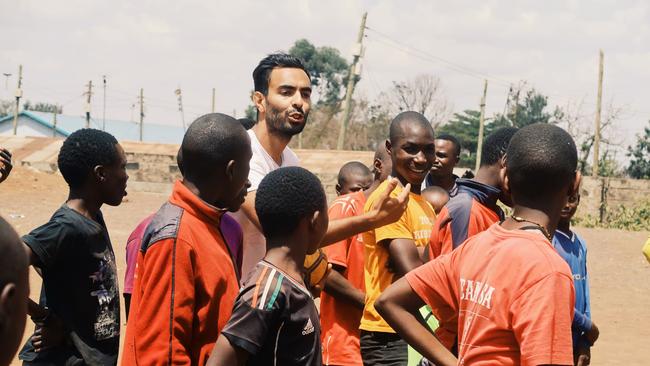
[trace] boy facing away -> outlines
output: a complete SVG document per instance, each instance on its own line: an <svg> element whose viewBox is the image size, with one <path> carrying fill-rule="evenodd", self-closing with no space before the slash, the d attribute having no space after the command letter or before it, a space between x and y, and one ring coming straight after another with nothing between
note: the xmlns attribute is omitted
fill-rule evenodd
<svg viewBox="0 0 650 366"><path fill-rule="evenodd" d="M231 317L219 337L208 362L209 366L255 365L291 365L321 366L321 356L319 316L311 294L303 281L303 263L306 255L316 251L327 229L328 219L325 193L317 177L303 168L287 167L272 171L261 180L255 199L255 208L266 239L267 253L248 275L236 300Z"/></svg>
<svg viewBox="0 0 650 366"><path fill-rule="evenodd" d="M573 365L571 329L575 298L571 273L568 266L555 251L551 243L553 233L558 225L560 214L568 199L578 189L580 178L577 168L577 152L572 137L559 127L548 124L534 124L521 129L513 136L507 151L505 189L510 192L514 205L513 215L471 238L448 255L441 256L409 273L386 290L375 305L381 315L408 343L437 365ZM458 359L431 333L417 320L417 311L424 303L428 304L443 326L456 323L458 337Z"/></svg>
<svg viewBox="0 0 650 366"><path fill-rule="evenodd" d="M114 253L100 208L104 204L118 206L126 194L126 157L124 151L113 136L105 132L93 129L82 129L71 134L64 142L58 155L58 167L70 188L68 199L53 215L48 222L32 231L22 238L31 265L37 268L43 279L39 305L31 302L28 312L36 324L35 332L20 353L20 359L24 361L24 365L113 365L117 364L120 330L120 313L118 281Z"/></svg>
<svg viewBox="0 0 650 366"><path fill-rule="evenodd" d="M552 242L557 252L568 264L572 272L576 298L572 330L573 334L574 361L576 365L581 366L589 365L591 356L590 348L599 336L599 329L591 319L591 314L589 288L586 262L587 254L586 244L581 237L570 229L570 221L577 209L581 196L577 193L569 197L566 205L562 211L560 220Z"/></svg>

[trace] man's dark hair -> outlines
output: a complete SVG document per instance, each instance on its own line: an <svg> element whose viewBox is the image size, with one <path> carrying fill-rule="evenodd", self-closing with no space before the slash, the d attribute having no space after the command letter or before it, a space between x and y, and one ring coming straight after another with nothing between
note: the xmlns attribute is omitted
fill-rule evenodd
<svg viewBox="0 0 650 366"><path fill-rule="evenodd" d="M460 142L457 138L452 135L448 134L442 134L440 135L435 137L436 140L444 140L449 141L454 144L455 152L455 156L460 156L461 151L462 147Z"/></svg>
<svg viewBox="0 0 650 366"><path fill-rule="evenodd" d="M257 122L253 120L248 118L239 118L238 120L245 129L246 130L248 130L252 128L256 123Z"/></svg>
<svg viewBox="0 0 650 366"><path fill-rule="evenodd" d="M516 203L525 205L534 202L547 199L549 194L553 194L571 184L576 174L577 160L577 153L576 146L571 136L561 128L547 123L537 123L522 128L513 136L507 151L506 169L513 198Z"/></svg>
<svg viewBox="0 0 650 366"><path fill-rule="evenodd" d="M185 178L191 181L198 182L210 177L216 172L215 167L226 163L245 153L248 136L242 125L234 118L221 113L210 113L197 118L189 127L184 136L179 154L181 166L179 166Z"/></svg>
<svg viewBox="0 0 650 366"><path fill-rule="evenodd" d="M254 88L255 91L267 96L271 71L275 68L298 68L303 70L311 80L309 72L306 69L302 62L298 57L284 53L273 53L261 60L253 72Z"/></svg>
<svg viewBox="0 0 650 366"><path fill-rule="evenodd" d="M353 175L364 175L370 177L372 176L372 173L368 167L362 163L358 161L351 161L343 165L339 171L338 176L338 184L342 185L347 178Z"/></svg>
<svg viewBox="0 0 650 366"><path fill-rule="evenodd" d="M509 144L512 138L518 129L514 127L503 127L494 131L485 138L482 146L480 167L493 165L498 163L506 153Z"/></svg>
<svg viewBox="0 0 650 366"><path fill-rule="evenodd" d="M71 188L80 188L84 183L88 176L96 166L101 165L106 166L115 163L118 159L116 146L118 142L115 137L108 133L97 129L84 128L76 131L69 135L63 143L58 156L58 167L64 179Z"/></svg>
<svg viewBox="0 0 650 366"><path fill-rule="evenodd" d="M326 210L326 196L321 183L317 177L306 169L299 167L285 167L274 170L263 178L257 190L255 198L255 208L266 239L280 239L285 238L295 231L299 224L301 219L312 216L314 212ZM267 245L273 244L273 240L267 240Z"/></svg>
<svg viewBox="0 0 650 366"><path fill-rule="evenodd" d="M413 111L406 111L398 114L391 122L389 130L389 137L391 144L395 144L398 139L404 136L404 126L410 124L415 124L420 126L426 129L430 130L432 136L434 136L433 128L430 123L425 116L417 112Z"/></svg>

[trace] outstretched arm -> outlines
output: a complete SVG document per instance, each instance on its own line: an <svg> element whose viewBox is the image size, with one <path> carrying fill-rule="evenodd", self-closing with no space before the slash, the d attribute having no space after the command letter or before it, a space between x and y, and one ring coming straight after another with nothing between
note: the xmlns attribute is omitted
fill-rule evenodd
<svg viewBox="0 0 650 366"><path fill-rule="evenodd" d="M425 304L419 296L413 290L405 278L401 278L385 290L383 294L376 300L375 307L379 313L400 336L410 345L427 359L437 365L444 366L456 366L457 360L450 351L446 349L424 324L420 320L419 309Z"/></svg>

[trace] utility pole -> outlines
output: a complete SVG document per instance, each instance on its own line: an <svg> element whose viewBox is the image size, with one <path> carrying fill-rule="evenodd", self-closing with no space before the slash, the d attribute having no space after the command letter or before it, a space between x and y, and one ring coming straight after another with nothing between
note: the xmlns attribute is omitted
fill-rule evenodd
<svg viewBox="0 0 650 366"><path fill-rule="evenodd" d="M479 128L478 137L476 157L475 169L474 173L476 174L480 166L482 155L482 150L484 130L484 121L485 113L486 97L488 82L487 78L484 82L484 87L483 94L481 99L480 108Z"/></svg>
<svg viewBox="0 0 650 366"><path fill-rule="evenodd" d="M144 105L143 88L141 88L140 91L139 102L140 106L140 110L139 131L139 141L143 141L143 129L144 109Z"/></svg>
<svg viewBox="0 0 650 366"><path fill-rule="evenodd" d="M57 105L54 112L53 121L53 136L51 137L56 137L56 131L57 121L58 107Z"/></svg>
<svg viewBox="0 0 650 366"><path fill-rule="evenodd" d="M106 112L106 85L107 87L106 75L103 75L103 104L102 123L102 130L105 131L106 123L106 118L105 120Z"/></svg>
<svg viewBox="0 0 650 366"><path fill-rule="evenodd" d="M183 106L182 99L182 92L180 87L174 91L178 98L178 109L181 115L181 118L183 130L184 131L186 130L185 123ZM214 109L214 105L213 103L213 107Z"/></svg>
<svg viewBox="0 0 650 366"><path fill-rule="evenodd" d="M20 104L20 99L22 96L22 88L21 90L22 82L22 65L19 65L18 84L15 93L16 102L14 111L13 128L13 135L15 136L17 133L18 119L18 115Z"/></svg>
<svg viewBox="0 0 650 366"><path fill-rule="evenodd" d="M90 127L90 119L91 105L92 85L92 80L90 80L87 86L88 88L87 92L85 93L87 97L86 104L86 123L85 127L88 128Z"/></svg>
<svg viewBox="0 0 650 366"><path fill-rule="evenodd" d="M216 97L215 95L216 93L216 89L214 88L212 88L211 112L211 113L215 113L215 101Z"/></svg>
<svg viewBox="0 0 650 366"><path fill-rule="evenodd" d="M602 49L599 52L599 61L598 84L598 88L595 119L594 152L593 159L592 176L597 177L599 174L599 150L600 140L601 118L602 89L604 67L604 55Z"/></svg>
<svg viewBox="0 0 650 366"><path fill-rule="evenodd" d="M520 82L517 91L515 95L515 103L514 114L512 124L515 127L517 127L517 123L519 106L519 98L521 89L522 87Z"/></svg>
<svg viewBox="0 0 650 366"><path fill-rule="evenodd" d="M353 55L353 61L349 68L348 79L344 104L344 110L343 119L340 128L337 144L337 150L342 150L344 143L346 130L349 122L351 111L351 106L352 96L357 79L357 78L361 71L359 61L363 51L363 40L367 16L367 12L365 12L362 17L361 23L358 34L357 41Z"/></svg>

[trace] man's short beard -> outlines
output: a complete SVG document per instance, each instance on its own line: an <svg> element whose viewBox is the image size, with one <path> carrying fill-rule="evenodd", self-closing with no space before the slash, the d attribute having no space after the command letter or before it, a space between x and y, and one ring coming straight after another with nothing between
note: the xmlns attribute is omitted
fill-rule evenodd
<svg viewBox="0 0 650 366"><path fill-rule="evenodd" d="M271 106L268 106L268 110L265 118L268 128L270 132L276 134L289 138L302 132L305 126L307 121L308 113L305 113L303 123L298 125L293 125L288 122L283 112L280 112L276 109Z"/></svg>

